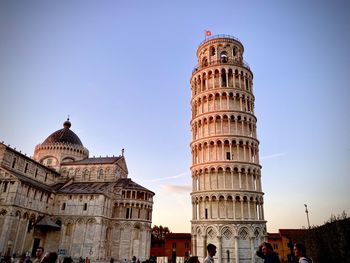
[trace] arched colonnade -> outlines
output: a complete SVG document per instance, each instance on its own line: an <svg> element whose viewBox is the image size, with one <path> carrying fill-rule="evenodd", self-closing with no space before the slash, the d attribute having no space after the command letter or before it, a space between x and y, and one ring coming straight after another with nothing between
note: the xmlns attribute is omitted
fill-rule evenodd
<svg viewBox="0 0 350 263"><path fill-rule="evenodd" d="M236 111L240 111L249 113L254 115L254 107L255 107L254 103L255 99L254 99L253 95L248 94L245 92L236 92L223 91L219 92L211 93L206 93L196 97L192 101L192 118L195 118L197 116L214 111L216 112L225 110L232 111L230 110Z"/></svg>
<svg viewBox="0 0 350 263"><path fill-rule="evenodd" d="M240 115L232 114L225 114L220 114L205 116L193 120L191 125L192 129L192 141L194 141L205 137L219 135L236 135L247 136L251 137L256 138L256 119L249 116L250 115L238 114Z"/></svg>
<svg viewBox="0 0 350 263"><path fill-rule="evenodd" d="M218 139L214 140L213 139L209 140L202 140L191 144L192 158L192 164L194 165L212 162L236 161L253 163L254 164L259 164L259 157L258 141L251 139Z"/></svg>
<svg viewBox="0 0 350 263"><path fill-rule="evenodd" d="M191 82L192 97L197 95L205 91L217 88L227 87L234 88L247 91L253 93L252 85L253 86L252 81L253 77L250 71L246 70L247 69L241 70L237 68L227 65L224 67L222 66L214 69L210 69L202 72L198 74L193 75Z"/></svg>

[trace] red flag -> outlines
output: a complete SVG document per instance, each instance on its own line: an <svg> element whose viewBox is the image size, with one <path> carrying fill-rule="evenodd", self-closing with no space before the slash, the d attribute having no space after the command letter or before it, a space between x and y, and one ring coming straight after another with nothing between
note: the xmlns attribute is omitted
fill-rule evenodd
<svg viewBox="0 0 350 263"><path fill-rule="evenodd" d="M205 30L205 36L207 37L211 36L211 31L209 30Z"/></svg>

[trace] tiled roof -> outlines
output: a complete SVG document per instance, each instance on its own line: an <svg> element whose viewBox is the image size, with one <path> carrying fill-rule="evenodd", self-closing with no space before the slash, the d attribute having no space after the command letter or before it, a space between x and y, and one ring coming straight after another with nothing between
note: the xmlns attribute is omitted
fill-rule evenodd
<svg viewBox="0 0 350 263"><path fill-rule="evenodd" d="M43 183L35 180L29 177L23 175L15 171L7 169L3 167L3 168L11 174L18 178L20 181L35 187L40 188L49 192L54 192L54 189L50 187L50 186Z"/></svg>
<svg viewBox="0 0 350 263"><path fill-rule="evenodd" d="M124 189L131 189L147 191L152 192L147 189L139 185L128 178L122 178L124 179L119 179L115 182L78 182L70 184L62 188L57 191L59 193L83 194L101 193L105 193L110 189L115 186L120 187Z"/></svg>
<svg viewBox="0 0 350 263"><path fill-rule="evenodd" d="M280 239L281 237L279 233L268 233L268 238L271 239L269 238L274 239Z"/></svg>
<svg viewBox="0 0 350 263"><path fill-rule="evenodd" d="M65 183L57 183L50 186L51 187L55 190L59 190L61 187L65 185Z"/></svg>
<svg viewBox="0 0 350 263"><path fill-rule="evenodd" d="M285 236L288 235L298 235L303 234L308 230L306 229L279 229L280 234Z"/></svg>
<svg viewBox="0 0 350 263"><path fill-rule="evenodd" d="M88 158L78 161L62 163L62 166L67 165L79 165L96 164L110 164L114 163L122 157L120 156L116 157L98 157Z"/></svg>
<svg viewBox="0 0 350 263"><path fill-rule="evenodd" d="M73 183L66 186L57 191L59 192L57 193L85 194L100 193L106 193L106 191L114 185L114 183L108 182L76 182L78 183Z"/></svg>
<svg viewBox="0 0 350 263"><path fill-rule="evenodd" d="M129 178L121 178L117 180L116 185L116 186L121 187L127 189L135 189L147 191L154 193L146 188L134 182Z"/></svg>
<svg viewBox="0 0 350 263"><path fill-rule="evenodd" d="M191 234L189 233L169 233L167 234L166 234L165 238L168 239L191 239Z"/></svg>
<svg viewBox="0 0 350 263"><path fill-rule="evenodd" d="M35 226L41 228L50 228L54 229L59 230L61 227L51 220L51 219L47 217L43 217L43 218L39 220L40 221L36 223Z"/></svg>

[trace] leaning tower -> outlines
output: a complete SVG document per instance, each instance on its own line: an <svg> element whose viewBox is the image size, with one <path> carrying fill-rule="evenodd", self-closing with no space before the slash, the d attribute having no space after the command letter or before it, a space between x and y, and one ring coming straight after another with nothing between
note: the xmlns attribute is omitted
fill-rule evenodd
<svg viewBox="0 0 350 263"><path fill-rule="evenodd" d="M192 94L191 102L192 114L191 124L192 136L191 148L192 156L192 208L193 208L191 225L192 243L192 254L197 255L202 263L207 254L206 247L209 242L217 246L217 252L215 257L217 263L227 263L260 262L254 254L259 244L265 239L266 231L266 223L263 210L263 194L261 186L261 167L259 163L259 144L256 133L256 124L257 120L254 114L253 73L243 59L244 48L241 42L232 36L218 35L206 39L199 46L197 50L197 58L198 64L193 71L190 82Z"/></svg>

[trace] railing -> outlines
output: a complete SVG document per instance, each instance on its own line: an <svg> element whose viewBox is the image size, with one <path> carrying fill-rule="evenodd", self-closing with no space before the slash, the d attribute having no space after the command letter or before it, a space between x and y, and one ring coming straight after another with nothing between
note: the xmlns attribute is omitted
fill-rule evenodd
<svg viewBox="0 0 350 263"><path fill-rule="evenodd" d="M205 42L209 40L220 38L227 38L232 39L241 43L241 41L237 38L229 35L221 34L217 34L219 35L209 36L211 37L206 37L205 40L202 41L199 45L199 46L203 44Z"/></svg>
<svg viewBox="0 0 350 263"><path fill-rule="evenodd" d="M197 71L210 66L226 64L240 66L242 66L250 70L249 64L244 61L245 60L241 61L237 59L228 58L230 59L211 60L213 61L204 62L200 65L198 65L193 69L192 74Z"/></svg>

